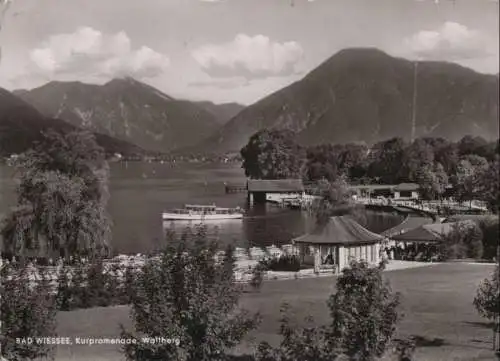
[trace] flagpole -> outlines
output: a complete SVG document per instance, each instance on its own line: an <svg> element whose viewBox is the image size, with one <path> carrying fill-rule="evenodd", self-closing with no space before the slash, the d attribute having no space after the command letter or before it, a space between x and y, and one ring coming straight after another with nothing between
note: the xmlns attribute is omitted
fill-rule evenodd
<svg viewBox="0 0 500 361"><path fill-rule="evenodd" d="M414 66L413 87L413 98L412 105L411 136L411 140L412 144L415 139L416 133L416 119L417 111L416 107L417 99L417 80L418 64L418 60L413 62Z"/></svg>

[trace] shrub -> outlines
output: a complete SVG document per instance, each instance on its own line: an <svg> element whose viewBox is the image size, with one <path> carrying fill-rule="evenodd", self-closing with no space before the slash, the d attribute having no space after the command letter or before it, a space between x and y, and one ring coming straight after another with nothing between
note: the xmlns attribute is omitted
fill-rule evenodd
<svg viewBox="0 0 500 361"><path fill-rule="evenodd" d="M500 275L500 271L497 265L490 279L483 280L478 289L475 297L473 303L476 309L481 316L491 320L495 319L500 312L499 306L500 304L500 295L499 291L500 287L499 281Z"/></svg>
<svg viewBox="0 0 500 361"><path fill-rule="evenodd" d="M59 310L64 311L86 308L128 304L130 301L129 293L130 286L134 278L134 271L132 267L125 268L117 264L113 264L106 269L102 260L97 260L90 265L82 263L72 266L65 265L59 272L57 294L57 305Z"/></svg>
<svg viewBox="0 0 500 361"><path fill-rule="evenodd" d="M238 344L247 333L257 325L259 317L240 309L238 303L244 287L234 282L235 261L232 246L228 247L221 262L216 261L215 256L218 251L217 242L207 241L205 231L202 227L196 234L183 237L185 241L173 246L171 242L168 248L164 250L160 261L149 261L139 272L131 290L132 308L132 316L135 326L135 332L126 331L122 325L122 337L138 340L136 344L126 345L123 350L127 360L158 360L217 361L226 359L225 351ZM179 344L147 344L140 341L143 336L179 339Z"/></svg>
<svg viewBox="0 0 500 361"><path fill-rule="evenodd" d="M374 269L365 262L353 262L350 268L345 268L337 280L337 292L330 297L328 304L332 321L328 326L320 327L311 326L298 329L292 325L287 304L282 310L282 319L280 333L282 340L278 347L273 347L265 342L260 344L256 357L257 361L320 361L343 360L372 361L383 355L392 343L392 339L399 316L397 309L399 305L399 295L392 292L389 285L383 281L382 274L384 263Z"/></svg>
<svg viewBox="0 0 500 361"><path fill-rule="evenodd" d="M55 299L49 292L50 287L48 275L41 271L42 280L34 284L26 281L30 271L27 267L20 268L16 265L11 264L3 267L1 274L0 293L2 298L0 315L2 324L1 345L2 355L9 360L22 360L46 357L54 357L54 346L34 342L30 344L17 342L15 338L42 337L56 336L56 304Z"/></svg>
<svg viewBox="0 0 500 361"><path fill-rule="evenodd" d="M498 218L494 219L490 219L482 220L479 224L483 236L482 240L483 248L483 258L491 260L496 257L497 248L500 241L499 226L499 222Z"/></svg>
<svg viewBox="0 0 500 361"><path fill-rule="evenodd" d="M483 236L481 230L476 224L464 223L458 223L455 224L449 234L444 237L443 241L440 245L440 253L445 260L454 259L472 258L477 259L481 258L483 254L483 242L482 244Z"/></svg>
<svg viewBox="0 0 500 361"><path fill-rule="evenodd" d="M264 278L264 273L268 270L266 265L262 263L262 261L256 265L252 271L252 278L251 278L249 283L251 287L255 290L259 290L261 286Z"/></svg>
<svg viewBox="0 0 500 361"><path fill-rule="evenodd" d="M283 256L273 258L266 260L260 261L259 264L264 268L271 271L297 272L300 271L300 266L301 266L299 257L292 255L281 255Z"/></svg>

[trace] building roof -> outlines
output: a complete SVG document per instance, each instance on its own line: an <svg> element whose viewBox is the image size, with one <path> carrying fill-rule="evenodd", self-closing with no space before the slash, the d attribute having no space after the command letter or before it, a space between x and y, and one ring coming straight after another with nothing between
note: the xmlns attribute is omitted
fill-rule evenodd
<svg viewBox="0 0 500 361"><path fill-rule="evenodd" d="M371 190L369 191L378 190L392 190L397 186L395 185L384 185L376 184L372 184L370 185L353 185L349 186L350 189L355 190Z"/></svg>
<svg viewBox="0 0 500 361"><path fill-rule="evenodd" d="M419 185L415 183L401 183L394 188L395 191L416 191L419 189Z"/></svg>
<svg viewBox="0 0 500 361"><path fill-rule="evenodd" d="M249 179L247 182L247 187L248 191L255 192L304 192L304 185L301 179L291 179L269 180L263 180Z"/></svg>
<svg viewBox="0 0 500 361"><path fill-rule="evenodd" d="M455 226L459 224L468 225L473 225L474 223L470 221L462 221L464 222L444 223L425 224L401 234L391 236L391 238L398 241L409 242L441 242L445 236L449 234L453 230Z"/></svg>
<svg viewBox="0 0 500 361"><path fill-rule="evenodd" d="M382 184L354 185L353 185L348 188L355 190L367 190L372 191L379 190L402 191L417 191L419 188L418 184L414 183L400 183L402 184L394 185L388 184L386 185Z"/></svg>
<svg viewBox="0 0 500 361"><path fill-rule="evenodd" d="M304 235L293 240L294 243L323 244L336 244L351 245L371 243L375 243L382 240L383 237L364 228L349 216L339 216L337 217L331 217L326 225L318 228L311 233Z"/></svg>
<svg viewBox="0 0 500 361"><path fill-rule="evenodd" d="M401 234L403 232L417 228L423 225L430 224L434 223L433 219L429 217L418 217L408 216L404 221L396 226L385 231L380 234L386 237L390 237L397 234Z"/></svg>
<svg viewBox="0 0 500 361"><path fill-rule="evenodd" d="M498 216L494 215L474 214L466 214L464 215L454 215L447 218L442 222L445 223L450 223L469 220L477 222L484 221L498 221Z"/></svg>

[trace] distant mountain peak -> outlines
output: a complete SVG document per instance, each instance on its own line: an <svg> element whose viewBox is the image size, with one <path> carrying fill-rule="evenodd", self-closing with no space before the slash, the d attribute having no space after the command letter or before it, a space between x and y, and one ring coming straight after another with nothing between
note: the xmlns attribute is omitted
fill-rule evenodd
<svg viewBox="0 0 500 361"><path fill-rule="evenodd" d="M482 136L488 138L498 134L498 76L482 74L454 63L434 61L420 61L416 83L414 61L393 57L376 48L348 48L338 52L310 72L302 79L270 95L247 107L237 115L216 134L189 151L238 151L256 131L265 128L293 129L299 133L299 138L303 144L365 142L369 144L394 137L410 138L415 125L416 136L442 137L455 140L467 134ZM412 106L416 104L416 124L412 123Z"/></svg>
<svg viewBox="0 0 500 361"><path fill-rule="evenodd" d="M57 118L50 118L46 117L26 102L7 90L0 88L0 156L5 156L22 153L32 147L36 142L41 140L41 133L49 129L64 132L68 132L77 129L77 127ZM119 153L125 155L143 155L147 153L139 147L123 140L119 140L109 136L101 134L95 134L97 143L102 146L108 154Z"/></svg>
<svg viewBox="0 0 500 361"><path fill-rule="evenodd" d="M374 47L351 47L342 49L333 55L332 58L337 58L345 56L370 56L375 57L391 58L391 56L382 50Z"/></svg>
<svg viewBox="0 0 500 361"><path fill-rule="evenodd" d="M105 88L121 90L125 88L136 88L139 92L141 88L145 91L151 92L164 99L171 101L176 99L172 97L149 85L129 76L121 77L115 78L104 84Z"/></svg>
<svg viewBox="0 0 500 361"><path fill-rule="evenodd" d="M218 115L193 102L178 100L149 85L129 77L124 77L111 80L103 85L85 84L78 82L53 82L27 92L23 92L18 95L46 116L63 119L76 126L91 129L96 132L134 143L145 149L162 152L166 152L176 148L193 144L209 136L219 128Z"/></svg>
<svg viewBox="0 0 500 361"><path fill-rule="evenodd" d="M120 77L116 77L112 79L106 83L104 85L123 84L140 84L142 85L143 83L130 76L124 76Z"/></svg>

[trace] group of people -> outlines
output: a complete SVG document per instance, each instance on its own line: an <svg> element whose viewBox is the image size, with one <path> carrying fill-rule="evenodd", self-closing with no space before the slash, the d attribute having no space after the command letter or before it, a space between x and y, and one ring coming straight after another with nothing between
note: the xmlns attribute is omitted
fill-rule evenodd
<svg viewBox="0 0 500 361"><path fill-rule="evenodd" d="M383 248L382 252L386 252L385 253L384 257L390 260L399 260L428 262L439 261L441 260L439 249L438 245L434 244L423 244L412 244L402 245L398 244L394 246L387 246Z"/></svg>

